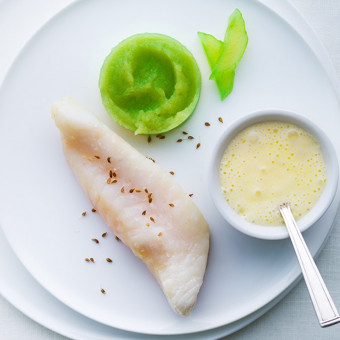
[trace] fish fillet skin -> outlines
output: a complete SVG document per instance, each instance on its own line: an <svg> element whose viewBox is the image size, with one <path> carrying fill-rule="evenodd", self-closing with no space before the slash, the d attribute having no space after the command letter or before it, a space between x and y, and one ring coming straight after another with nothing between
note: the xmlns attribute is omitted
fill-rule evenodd
<svg viewBox="0 0 340 340"><path fill-rule="evenodd" d="M144 156L106 126L80 104L71 98L64 98L52 104L52 117L61 133L64 154L69 165L94 207L106 223L114 232L146 265L157 280L174 311L181 315L188 315L195 302L202 283L207 263L209 248L209 226L190 197L183 190L172 175Z"/></svg>

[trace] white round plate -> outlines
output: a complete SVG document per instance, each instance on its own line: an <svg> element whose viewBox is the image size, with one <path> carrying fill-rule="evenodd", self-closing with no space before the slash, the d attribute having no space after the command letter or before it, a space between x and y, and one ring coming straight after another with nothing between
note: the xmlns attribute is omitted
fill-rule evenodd
<svg viewBox="0 0 340 340"><path fill-rule="evenodd" d="M248 112L266 108L278 108L298 112L307 116L325 130L337 149L340 150L340 137L337 132L340 121L339 106L335 92L324 69L306 42L280 17L256 1L185 1L175 0L167 3L154 0L121 2L105 0L95 1L83 0L68 8L53 19L33 38L18 57L5 81L0 94L0 151L3 161L0 170L0 221L4 232L15 253L38 282L61 301L82 314L107 325L131 331L158 334L181 334L207 330L237 321L256 311L278 296L295 281L300 272L289 240L267 241L253 239L234 230L224 222L211 202L207 189L205 160L217 138L232 121ZM64 161L58 133L50 117L49 107L54 100L66 95L74 97L94 111L109 125L130 143L143 153L154 158L166 169L175 171L177 179L189 193L193 192L195 200L211 226L211 253L203 287L190 317L182 318L172 312L156 282L140 261L121 243L116 241L111 233L103 240L100 235L108 230L98 215L90 213L91 206ZM102 108L97 83L100 66L112 47L125 37L138 32L161 32L177 38L193 52L201 69L203 81L202 94L197 110L188 122L180 128L168 134L165 140L155 140L148 145L144 136L136 137L114 125ZM214 83L209 81L209 68L196 34L199 30L223 38L228 15L238 6L242 12L246 22L249 38L247 50L237 70L234 91L225 102L220 102ZM306 239L314 255L320 249L331 226L335 213L329 210L322 220L305 233ZM188 131L196 140L176 143L183 130ZM84 257L93 257L97 263L91 264L84 262ZM109 265L104 259L109 256L115 261ZM101 240L98 245L91 241L94 236ZM218 116L223 116L224 124L218 123ZM84 210L89 211L85 218L80 215ZM203 126L206 121L212 123L210 128ZM197 141L201 141L201 148L195 149ZM107 291L106 295L100 294L101 287Z"/></svg>

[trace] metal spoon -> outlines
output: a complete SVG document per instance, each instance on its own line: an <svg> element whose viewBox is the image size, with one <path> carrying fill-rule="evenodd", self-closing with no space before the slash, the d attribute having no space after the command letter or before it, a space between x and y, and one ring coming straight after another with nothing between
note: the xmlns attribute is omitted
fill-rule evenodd
<svg viewBox="0 0 340 340"><path fill-rule="evenodd" d="M310 253L294 218L288 203L280 205L279 209L287 228L299 262L301 267L304 278L321 327L325 327L333 325L340 322L340 317L330 295L322 278Z"/></svg>

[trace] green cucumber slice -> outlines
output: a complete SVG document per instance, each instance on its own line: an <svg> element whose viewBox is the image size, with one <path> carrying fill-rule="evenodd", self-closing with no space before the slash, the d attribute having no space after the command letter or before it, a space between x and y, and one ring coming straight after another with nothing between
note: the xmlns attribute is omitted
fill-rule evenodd
<svg viewBox="0 0 340 340"><path fill-rule="evenodd" d="M216 64L217 61L221 52L221 50L223 46L223 42L217 39L213 36L202 32L198 32L199 37L210 66L213 69Z"/></svg>
<svg viewBox="0 0 340 340"><path fill-rule="evenodd" d="M218 74L225 72L228 70L235 70L242 57L244 53L248 43L248 37L247 32L245 27L245 23L241 13L238 9L236 9L229 18L228 25L226 32L223 46L220 54L210 77L210 79L215 79Z"/></svg>
<svg viewBox="0 0 340 340"><path fill-rule="evenodd" d="M223 42L217 39L213 36L202 32L198 32L199 37L211 69L215 69L214 68L222 50L223 46ZM231 92L233 88L233 84L234 80L235 72L234 70L229 70L221 73L216 76L215 81L219 91L221 100L224 100Z"/></svg>

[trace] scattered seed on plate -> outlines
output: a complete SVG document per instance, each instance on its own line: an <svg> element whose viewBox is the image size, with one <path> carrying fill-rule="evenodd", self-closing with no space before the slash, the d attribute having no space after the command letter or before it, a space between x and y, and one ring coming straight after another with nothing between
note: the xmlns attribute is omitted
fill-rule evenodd
<svg viewBox="0 0 340 340"><path fill-rule="evenodd" d="M174 207L174 204L173 203L169 203L170 208L171 207Z"/></svg>
<svg viewBox="0 0 340 340"><path fill-rule="evenodd" d="M98 244L99 243L98 239L94 238L91 239L91 240L96 243Z"/></svg>
<svg viewBox="0 0 340 340"><path fill-rule="evenodd" d="M208 126L206 127L210 126L210 123L209 122L205 122L205 126Z"/></svg>
<svg viewBox="0 0 340 340"><path fill-rule="evenodd" d="M185 135L189 134L185 131L182 131L183 136L184 135Z"/></svg>
<svg viewBox="0 0 340 340"><path fill-rule="evenodd" d="M118 236L115 236L115 238L117 241L121 241L120 240Z"/></svg>
<svg viewBox="0 0 340 340"><path fill-rule="evenodd" d="M189 194L189 197L192 197L193 195L194 194Z"/></svg>
<svg viewBox="0 0 340 340"><path fill-rule="evenodd" d="M148 140L147 138L148 143L151 143L152 139L151 136L148 136Z"/></svg>
<svg viewBox="0 0 340 340"><path fill-rule="evenodd" d="M145 217L146 213L146 211L145 209L142 213L142 215L144 215Z"/></svg>
<svg viewBox="0 0 340 340"><path fill-rule="evenodd" d="M100 156L96 155L94 157L98 159L100 159Z"/></svg>
<svg viewBox="0 0 340 340"><path fill-rule="evenodd" d="M192 136L188 136L188 140L191 140L195 138Z"/></svg>
<svg viewBox="0 0 340 340"><path fill-rule="evenodd" d="M144 189L145 193L148 193L148 189Z"/></svg>
<svg viewBox="0 0 340 340"><path fill-rule="evenodd" d="M176 174L172 171L168 172L172 175L174 175Z"/></svg>
<svg viewBox="0 0 340 340"><path fill-rule="evenodd" d="M124 193L124 190L125 192L124 185L121 189L121 193Z"/></svg>
<svg viewBox="0 0 340 340"><path fill-rule="evenodd" d="M105 295L106 293L106 292L102 287L101 292L101 293Z"/></svg>
<svg viewBox="0 0 340 340"><path fill-rule="evenodd" d="M103 238L107 236L107 232L105 232L101 235Z"/></svg>
<svg viewBox="0 0 340 340"><path fill-rule="evenodd" d="M82 216L86 216L86 211L84 211L83 213L82 211Z"/></svg>
<svg viewBox="0 0 340 340"><path fill-rule="evenodd" d="M151 157L146 157L149 159L154 163L156 163L156 161Z"/></svg>
<svg viewBox="0 0 340 340"><path fill-rule="evenodd" d="M90 262L90 259L89 258L85 258L86 263L87 262Z"/></svg>
<svg viewBox="0 0 340 340"><path fill-rule="evenodd" d="M133 193L135 189L133 188L129 190L129 193Z"/></svg>
<svg viewBox="0 0 340 340"><path fill-rule="evenodd" d="M153 217L150 217L150 219L154 224L155 222L155 221Z"/></svg>
<svg viewBox="0 0 340 340"><path fill-rule="evenodd" d="M183 141L183 139L179 139L175 142L179 143Z"/></svg>
<svg viewBox="0 0 340 340"><path fill-rule="evenodd" d="M198 149L201 145L201 143L199 143L196 145L196 149Z"/></svg>
<svg viewBox="0 0 340 340"><path fill-rule="evenodd" d="M107 162L111 164L111 157L108 157L107 160Z"/></svg>
<svg viewBox="0 0 340 340"><path fill-rule="evenodd" d="M90 260L92 263L95 263L94 259L91 257Z"/></svg>
<svg viewBox="0 0 340 340"><path fill-rule="evenodd" d="M158 237L162 236L162 232L159 232L157 236L160 236Z"/></svg>
<svg viewBox="0 0 340 340"><path fill-rule="evenodd" d="M146 223L146 226L149 227L151 225L148 223Z"/></svg>
<svg viewBox="0 0 340 340"><path fill-rule="evenodd" d="M97 209L93 208L90 210L94 213L97 211L95 210Z"/></svg>
<svg viewBox="0 0 340 340"><path fill-rule="evenodd" d="M110 263L114 262L109 258L106 258L106 261Z"/></svg>
<svg viewBox="0 0 340 340"><path fill-rule="evenodd" d="M218 118L219 122L223 123L223 121L222 117L220 117Z"/></svg>

